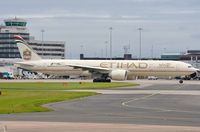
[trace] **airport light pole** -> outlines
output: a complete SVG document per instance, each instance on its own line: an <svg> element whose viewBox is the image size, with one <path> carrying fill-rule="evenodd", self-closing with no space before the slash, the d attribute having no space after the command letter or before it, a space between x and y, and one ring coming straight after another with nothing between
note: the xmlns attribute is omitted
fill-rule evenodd
<svg viewBox="0 0 200 132"><path fill-rule="evenodd" d="M70 54L68 54L70 59L72 58L71 49L71 44L68 44L67 52Z"/></svg>
<svg viewBox="0 0 200 132"><path fill-rule="evenodd" d="M110 60L112 60L112 32L113 28L111 27L109 28L110 32Z"/></svg>
<svg viewBox="0 0 200 132"><path fill-rule="evenodd" d="M105 53L106 61L108 57L107 54L108 53L107 50L108 46L106 45L108 45L108 41L105 41Z"/></svg>
<svg viewBox="0 0 200 132"><path fill-rule="evenodd" d="M44 54L44 34L45 30L43 29L41 30L42 36L42 58Z"/></svg>
<svg viewBox="0 0 200 132"><path fill-rule="evenodd" d="M151 57L153 60L154 54L154 45L152 45L151 50Z"/></svg>
<svg viewBox="0 0 200 132"><path fill-rule="evenodd" d="M138 27L139 33L139 58L141 61L142 49L142 30L144 30L140 27L139 29Z"/></svg>

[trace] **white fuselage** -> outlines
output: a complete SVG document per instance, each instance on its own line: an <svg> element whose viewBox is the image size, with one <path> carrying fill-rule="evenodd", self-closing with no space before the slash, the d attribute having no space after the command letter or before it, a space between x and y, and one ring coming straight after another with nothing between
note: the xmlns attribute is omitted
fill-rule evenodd
<svg viewBox="0 0 200 132"><path fill-rule="evenodd" d="M180 76L189 75L195 72L197 70L194 68L189 64L183 62L177 61L169 61L149 60L38 60L36 61L28 61L20 62L16 63L16 66L24 69L36 72L41 72L47 74L66 76L75 75L82 76L80 75L86 76L91 74L86 70L81 69L83 68L74 68L67 65L78 65L105 68L109 69L110 71L118 69L122 69L127 71L129 77L132 76Z"/></svg>

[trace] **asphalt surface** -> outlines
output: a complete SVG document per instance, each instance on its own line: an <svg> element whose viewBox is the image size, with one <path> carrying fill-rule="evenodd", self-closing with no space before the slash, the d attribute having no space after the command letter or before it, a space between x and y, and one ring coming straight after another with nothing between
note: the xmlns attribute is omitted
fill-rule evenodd
<svg viewBox="0 0 200 132"><path fill-rule="evenodd" d="M69 101L59 102L59 103L44 105L51 108L55 111L49 112L34 113L16 114L8 114L0 115L0 121L40 121L63 122L84 122L107 123L139 124L160 125L167 125L190 126L200 126L200 96L195 94L200 91L200 85L198 84L156 84L144 87L128 88L121 88L109 90L107 91L113 91L113 93L109 92L107 95L104 89L104 94L94 96L75 100ZM176 94L165 94L166 91L176 92ZM187 94L182 95L181 92L186 91L191 94L187 95ZM122 92L126 91L126 93L122 94L118 93ZM189 92L191 90L193 91L194 95ZM130 94L130 92L134 93L135 90L136 94ZM139 93L149 91L148 93ZM114 94L117 90L118 94ZM154 91L151 94L151 90ZM140 92L136 92L139 90Z"/></svg>
<svg viewBox="0 0 200 132"><path fill-rule="evenodd" d="M55 111L49 112L34 113L12 114L4 114L0 115L0 122L11 121L23 121L46 122L60 122L83 123L110 123L125 124L148 125L171 126L176 126L199 127L200 123L200 82L192 81L194 82L187 82L181 85L174 81L167 81L162 82L156 81L147 81L142 83L139 81L142 85L138 87L120 88L109 90L95 90L96 92L103 93L95 96L74 100L44 105L47 107L49 107Z"/></svg>
<svg viewBox="0 0 200 132"><path fill-rule="evenodd" d="M2 128L0 124L0 132L56 132L54 131L59 132L199 132L199 127L194 127L176 126L167 126L149 125L145 125L125 124L120 124L100 123L79 123L59 122L37 122L19 121L17 122L11 121L9 122L5 122L1 125L4 125Z"/></svg>

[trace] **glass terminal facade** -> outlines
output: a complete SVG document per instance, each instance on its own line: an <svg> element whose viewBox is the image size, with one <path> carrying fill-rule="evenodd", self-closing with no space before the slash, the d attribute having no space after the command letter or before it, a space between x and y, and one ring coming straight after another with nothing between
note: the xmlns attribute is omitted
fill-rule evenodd
<svg viewBox="0 0 200 132"><path fill-rule="evenodd" d="M25 27L27 23L26 22L22 22L10 21L5 21L5 25L8 26L21 26Z"/></svg>
<svg viewBox="0 0 200 132"><path fill-rule="evenodd" d="M21 58L19 51L14 39L14 35L19 35L29 42L31 47L43 58L52 59L64 59L65 55L65 42L61 41L41 41L33 39L30 40L30 35L27 28L26 29L27 22L23 19L16 18L12 19L8 19L4 20L4 25L2 26L0 26L0 58Z"/></svg>
<svg viewBox="0 0 200 132"><path fill-rule="evenodd" d="M4 22L5 26L0 26L0 58L20 58L20 54L17 47L14 39L14 35L19 35L23 37L24 39L28 41L29 39L29 35L28 31L26 27L26 23L28 23L23 19L15 18L13 19L8 19L4 20Z"/></svg>

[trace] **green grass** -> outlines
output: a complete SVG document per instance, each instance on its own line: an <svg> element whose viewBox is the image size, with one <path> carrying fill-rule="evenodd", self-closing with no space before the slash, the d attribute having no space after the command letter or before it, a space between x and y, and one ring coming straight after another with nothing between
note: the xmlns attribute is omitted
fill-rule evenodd
<svg viewBox="0 0 200 132"><path fill-rule="evenodd" d="M7 91L2 91L2 93L4 94L0 95L0 113L3 114L15 113L28 112L39 112L50 111L50 109L43 107L40 105L44 104L66 100L84 97L94 95L97 93L87 92L37 92L29 91L13 90L9 90Z"/></svg>
<svg viewBox="0 0 200 132"><path fill-rule="evenodd" d="M27 82L29 83L19 82L15 83L9 82L10 83L5 82L7 83L0 83L0 89L13 89L30 90L65 90L82 89L97 89L101 88L102 89L107 88L124 87L132 86L136 86L138 84L128 83L120 82L104 83L100 83L82 82L48 82Z"/></svg>
<svg viewBox="0 0 200 132"><path fill-rule="evenodd" d="M0 114L12 113L31 112L39 112L50 111L49 109L41 106L41 105L53 102L57 102L65 100L73 99L78 98L95 95L97 93L87 92L76 92L52 91L55 90L67 90L86 89L90 89L107 88L124 87L131 86L135 86L138 84L126 83L121 83L117 82L111 83L103 83L75 82L27 82L29 83L21 82L16 82L18 83L10 82L4 82L0 83L0 91L4 94L0 95ZM45 91L40 91L40 90L44 90Z"/></svg>

